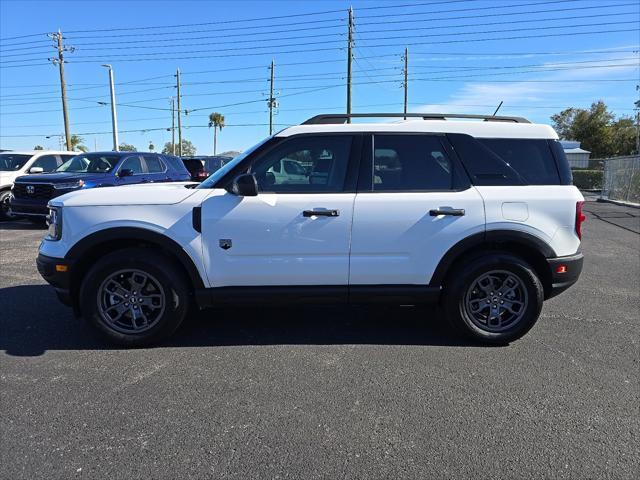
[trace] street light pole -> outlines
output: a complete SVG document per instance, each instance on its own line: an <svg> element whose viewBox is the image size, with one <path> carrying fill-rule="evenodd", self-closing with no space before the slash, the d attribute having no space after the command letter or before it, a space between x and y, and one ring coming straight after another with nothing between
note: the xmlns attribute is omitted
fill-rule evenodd
<svg viewBox="0 0 640 480"><path fill-rule="evenodd" d="M113 131L113 151L119 151L118 130L117 125L117 121L116 106L114 85L113 74L112 66L108 64L104 64L101 66L108 68L109 75L111 102L112 127Z"/></svg>

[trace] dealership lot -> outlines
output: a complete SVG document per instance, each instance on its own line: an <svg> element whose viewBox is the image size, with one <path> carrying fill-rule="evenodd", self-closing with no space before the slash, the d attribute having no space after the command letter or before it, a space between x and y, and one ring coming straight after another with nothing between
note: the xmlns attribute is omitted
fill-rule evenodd
<svg viewBox="0 0 640 480"><path fill-rule="evenodd" d="M632 478L639 471L638 448L640 265L640 209L588 202L584 244L585 269L579 283L564 294L545 303L540 321L528 335L509 346L488 348L469 344L444 329L441 316L431 309L377 308L216 309L196 315L170 341L155 349L120 350L107 345L60 303L37 273L34 261L43 230L24 222L0 223L0 373L1 385L0 473L2 478L204 478L424 478L487 477Z"/></svg>

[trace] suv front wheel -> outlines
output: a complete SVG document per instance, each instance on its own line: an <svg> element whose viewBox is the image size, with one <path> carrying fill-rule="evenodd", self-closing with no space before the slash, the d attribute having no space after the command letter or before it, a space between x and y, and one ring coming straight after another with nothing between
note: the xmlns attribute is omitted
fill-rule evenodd
<svg viewBox="0 0 640 480"><path fill-rule="evenodd" d="M489 252L481 256L460 263L449 276L446 284L443 304L447 316L455 328L474 339L487 343L503 344L522 337L536 322L541 311L544 296L543 287L533 268L521 258L507 253Z"/></svg>
<svg viewBox="0 0 640 480"><path fill-rule="evenodd" d="M85 276L80 294L82 315L111 341L127 346L140 346L154 343L171 335L181 324L187 312L189 303L189 293L183 273L166 257L148 249L132 248L114 252L104 257L95 264Z"/></svg>

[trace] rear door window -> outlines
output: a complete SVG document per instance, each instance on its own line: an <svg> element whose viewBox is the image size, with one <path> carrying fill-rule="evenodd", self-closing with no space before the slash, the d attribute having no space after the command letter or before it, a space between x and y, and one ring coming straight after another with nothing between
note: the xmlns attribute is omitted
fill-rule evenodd
<svg viewBox="0 0 640 480"><path fill-rule="evenodd" d="M525 139L477 138L478 141L494 153L517 172L528 185L556 185L560 183L560 178L557 166L547 139Z"/></svg>
<svg viewBox="0 0 640 480"><path fill-rule="evenodd" d="M156 155L143 155L143 158L146 164L148 173L161 173L165 171L165 167Z"/></svg>
<svg viewBox="0 0 640 480"><path fill-rule="evenodd" d="M418 134L420 135L374 135L373 181L373 191L415 191L452 190L454 186L455 171L454 166L438 136Z"/></svg>

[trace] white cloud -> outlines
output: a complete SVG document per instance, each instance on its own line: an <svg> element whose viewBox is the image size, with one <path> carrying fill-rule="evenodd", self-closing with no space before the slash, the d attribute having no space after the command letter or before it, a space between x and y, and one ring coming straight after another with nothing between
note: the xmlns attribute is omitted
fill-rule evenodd
<svg viewBox="0 0 640 480"><path fill-rule="evenodd" d="M472 75L478 74L479 81L470 80L465 82L453 93L438 103L427 103L412 107L411 111L422 112L478 113L491 114L501 101L505 102L500 112L547 121L550 114L563 108L573 106L584 106L592 101L602 99L610 105L612 101L620 105L628 104L631 108L636 85L631 82L589 82L593 80L632 78L637 77L638 61L637 54L613 52L608 55L600 56L596 59L598 63L588 64L574 64L575 68L559 71L558 68L568 68L573 65L558 65L559 59L544 63L534 69L539 71L523 74L522 80L504 81L509 75L485 75L473 70L468 73ZM429 91L437 82L425 82L420 84L420 90ZM583 68L598 65L618 65L631 63L631 65L602 68ZM444 73L427 75L432 78L442 78L448 75ZM459 72L450 74L452 77L467 75ZM566 61L581 60L585 57L574 57ZM487 73L503 73L503 69ZM501 82L492 82L484 79L498 80ZM628 94L620 89L628 89ZM558 79L562 82L552 83ZM618 50L626 47L617 47ZM530 82L536 80L541 82Z"/></svg>

